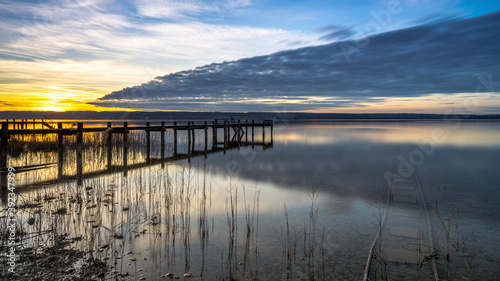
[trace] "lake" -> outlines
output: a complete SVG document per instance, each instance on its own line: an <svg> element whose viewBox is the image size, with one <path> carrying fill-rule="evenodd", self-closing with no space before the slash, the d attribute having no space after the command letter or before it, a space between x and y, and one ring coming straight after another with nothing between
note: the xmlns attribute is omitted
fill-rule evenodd
<svg viewBox="0 0 500 281"><path fill-rule="evenodd" d="M112 267L106 275L107 279L137 280L161 280L167 273L192 280L361 280L367 264L368 253L380 227L389 183L396 178L403 182L410 176L417 175L428 211L435 251L437 272L442 279L459 279L494 280L500 278L500 172L500 122L446 121L337 122L333 120L313 120L300 122L275 121L272 147L248 146L184 160L152 165L130 170L84 178L81 187L74 181L56 181L57 166L16 174L18 184L54 181L43 186L18 189L18 220L24 234L22 241L24 247L54 244L59 236L68 241L67 247L81 250ZM88 172L106 166L106 150L100 143L104 137L98 135L84 140L84 171ZM57 163L57 153L49 149L38 151L24 150L9 158L10 166ZM136 147L129 150L130 164L144 160L143 134L137 133L129 138ZM75 174L75 153L68 149L65 158L64 174ZM152 155L159 155L158 136L153 135ZM413 205L404 205L395 212L410 212ZM203 147L200 136L195 146ZM112 163L120 163L117 155ZM56 140L48 138L44 141L50 143Z"/></svg>

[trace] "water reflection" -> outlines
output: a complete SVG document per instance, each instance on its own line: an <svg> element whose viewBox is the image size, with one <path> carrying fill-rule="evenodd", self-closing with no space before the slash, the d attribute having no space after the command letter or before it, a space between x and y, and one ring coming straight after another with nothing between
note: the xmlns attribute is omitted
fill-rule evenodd
<svg viewBox="0 0 500 281"><path fill-rule="evenodd" d="M24 191L20 190L18 217L25 233L44 233L40 236L27 235L23 239L26 245L53 243L62 235L70 240L71 246L87 251L89 255L106 261L116 271L108 275L133 280L143 275L149 280L158 280L168 272L181 277L189 272L201 279L211 280L256 278L264 280L299 279L356 280L361 278L370 245L377 230L380 212L380 199L386 188L385 172L390 171L394 159L402 155L408 160L412 151L420 151L424 158L414 159L429 207L437 205L445 223L450 217L453 242L462 242L459 253L451 258L455 276L463 274L464 260L471 261L476 279L494 279L497 274L500 242L496 234L500 229L499 191L497 187L500 177L494 168L500 164L500 127L498 123L462 123L458 128L452 123L421 122L389 123L348 123L292 124L275 126L274 149L244 147L187 161L183 160L164 165L155 164L130 170L126 176L119 172L85 177L81 188L73 181L57 182L57 166L16 174L20 182L29 183L54 180L54 184ZM13 165L57 163L57 155L52 151L27 151L12 159ZM89 173L106 167L106 152L98 146L89 145L84 150L84 159L94 159L84 164L84 171ZM130 166L144 160L143 135L137 135L136 149L130 149ZM435 238L442 254L446 248L441 221L434 216ZM68 152L65 160L64 175L76 174L74 163L76 156ZM432 143L422 141L432 139L437 129L446 137ZM442 263L440 274L446 276L447 265ZM153 155L159 156L158 147L152 146ZM121 163L118 155L114 162Z"/></svg>
<svg viewBox="0 0 500 281"><path fill-rule="evenodd" d="M334 144L353 141L359 141L363 140L374 143L397 144L405 144L421 142L427 142L432 139L433 134L438 130L446 140L441 143L436 143L436 145L456 146L465 147L470 146L479 147L496 147L500 146L500 133L499 124L495 122L451 122L441 122L429 121L409 122L388 122L380 123L374 122L370 124L358 122L327 122L309 125L305 128L301 125L287 125L274 140L284 144L297 143L313 145ZM478 138L479 134L483 137Z"/></svg>

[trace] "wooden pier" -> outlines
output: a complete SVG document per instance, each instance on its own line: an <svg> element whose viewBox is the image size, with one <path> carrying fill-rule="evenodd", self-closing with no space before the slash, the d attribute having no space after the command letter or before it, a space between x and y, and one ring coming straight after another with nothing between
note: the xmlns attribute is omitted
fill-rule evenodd
<svg viewBox="0 0 500 281"><path fill-rule="evenodd" d="M34 129L38 128L38 127L50 129L54 129L55 127L55 123L53 120L47 119L23 119L19 120L13 119L7 119L5 122L13 129L30 129L28 128ZM41 126L36 126L39 125Z"/></svg>
<svg viewBox="0 0 500 281"><path fill-rule="evenodd" d="M243 146L261 146L265 149L273 145L273 120L237 120L217 119L209 123L205 121L201 123L189 122L182 124L175 123L167 125L163 120L159 125L153 126L147 121L144 126L129 126L127 122L123 122L121 126L113 126L112 122L107 122L107 127L84 127L84 123L76 123L76 128L63 128L63 122L50 123L45 120L30 120L24 119L20 121L15 120L2 122L0 131L1 151L0 160L1 188L2 192L6 190L7 182L8 157L9 151L8 144L10 136L23 135L46 135L50 134L57 135L58 171L58 179L63 180L76 179L78 184L82 184L84 178L113 172L122 171L126 174L128 170L161 163L163 167L166 162L184 159L190 161L191 157L204 155L206 158L208 154L223 151L225 154L228 149L239 148ZM84 134L101 132L105 134L107 154L107 169L83 174L83 158ZM144 162L129 165L128 160L129 149L128 134L132 131L145 131L146 153ZM64 151L68 148L64 141L64 136L76 136L76 175L63 175ZM121 135L123 154L122 165L112 165L113 135ZM156 132L160 134L160 158L151 158L151 134ZM165 136L167 132L171 132L173 136L173 155L166 156L166 140ZM187 152L180 153L179 145L179 131L186 131ZM202 131L204 136L202 140L203 150L195 149L197 132ZM255 128L261 128L262 134L261 140L259 142L255 133ZM266 143L266 128L270 137ZM212 140L207 139L211 130Z"/></svg>

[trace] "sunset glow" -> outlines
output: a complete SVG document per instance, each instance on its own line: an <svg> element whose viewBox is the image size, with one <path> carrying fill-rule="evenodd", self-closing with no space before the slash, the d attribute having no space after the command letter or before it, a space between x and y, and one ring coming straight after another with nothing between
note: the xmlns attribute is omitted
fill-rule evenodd
<svg viewBox="0 0 500 281"><path fill-rule="evenodd" d="M129 3L90 0L71 3L64 1L35 1L5 2L0 4L0 111L104 111L127 110L166 111L276 111L361 113L365 112L442 113L453 111L482 114L496 113L500 108L499 87L500 75L496 66L497 59L493 42L483 43L481 38L497 38L494 28L487 27L498 22L500 3L477 3L473 1L449 2L439 1L431 5L424 1L370 1L349 5L337 3L229 1L193 1L188 5L181 1L136 0ZM468 40L468 31L463 26L472 27L475 40ZM424 37L446 31L435 39ZM453 55L454 51L468 57ZM423 43L430 39L434 44Z"/></svg>

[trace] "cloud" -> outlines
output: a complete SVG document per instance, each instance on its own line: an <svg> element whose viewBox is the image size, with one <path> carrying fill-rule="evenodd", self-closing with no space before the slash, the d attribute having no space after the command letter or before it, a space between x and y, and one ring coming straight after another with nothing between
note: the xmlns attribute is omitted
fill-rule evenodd
<svg viewBox="0 0 500 281"><path fill-rule="evenodd" d="M356 41L352 40L279 52L269 55L253 57L222 63L214 63L193 69L160 76L147 83L113 92L91 103L101 106L119 106L165 110L220 110L263 111L285 107L295 110L327 107L358 106L372 102L380 103L384 99L398 97L419 97L437 94L454 95L460 93L473 93L480 88L480 92L499 92L500 87L493 88L494 83L482 86L479 77L483 77L483 81L500 80L500 70L497 65L500 60L500 29L500 12L469 19L443 21L370 36ZM330 27L323 30L334 36L338 28Z"/></svg>
<svg viewBox="0 0 500 281"><path fill-rule="evenodd" d="M0 90L3 100L16 99L20 96L29 97L33 100L43 101L48 93L59 93L89 102L113 90L147 81L162 73L170 73L216 61L235 60L243 57L259 55L284 49L291 42L298 40L303 42L297 46L305 46L318 43L317 34L308 34L302 31L235 25L196 18L197 14L210 13L214 11L230 12L252 4L247 0L207 1L184 1L136 0L119 2L115 0L49 0L45 1L20 1L0 2ZM161 14L148 16L146 12L139 14L137 9L145 9L147 5L158 9L172 7L173 17L165 18ZM17 106L21 102L16 100L13 104Z"/></svg>
<svg viewBox="0 0 500 281"><path fill-rule="evenodd" d="M415 25L423 25L425 24L429 25L436 24L442 22L452 21L464 19L464 17L460 15L452 13L446 13L440 12L442 13L435 13L410 21Z"/></svg>
<svg viewBox="0 0 500 281"><path fill-rule="evenodd" d="M2 104L6 106L13 106L13 105L4 101L0 101L0 104Z"/></svg>
<svg viewBox="0 0 500 281"><path fill-rule="evenodd" d="M217 7L201 1L189 0L137 0L136 3L138 14L143 16L156 18L160 18L181 19L186 18L190 15L195 15L200 13L204 11L215 11Z"/></svg>
<svg viewBox="0 0 500 281"><path fill-rule="evenodd" d="M138 104L142 110L156 110L203 111L233 111L242 112L250 110L249 103L259 107L257 109L253 108L252 111L303 111L321 109L328 109L342 107L342 108L351 107L365 107L360 101L355 101L334 98L314 97L285 97L287 96L268 98L238 98L226 97L222 98L203 96L201 97L191 97L179 98L175 97L165 98L152 98L144 99L138 98L123 100L111 100L104 102L107 104L129 109L135 109ZM102 102L96 102L91 104L102 106Z"/></svg>
<svg viewBox="0 0 500 281"><path fill-rule="evenodd" d="M252 2L249 0L237 0L215 1L184 0L183 0L137 0L135 3L139 15L147 17L158 18L165 18L177 20L191 20L195 17L205 13L221 12L227 9L232 9L249 6Z"/></svg>
<svg viewBox="0 0 500 281"><path fill-rule="evenodd" d="M130 7L122 3L118 5L113 1L82 1L51 0L34 4L26 2L12 3L0 3L0 58L21 60L39 60L52 61L62 59L73 59L78 61L99 60L112 60L126 61L132 64L145 66L158 65L169 65L171 70L184 69L215 61L232 60L285 49L289 43L302 40L298 47L319 43L315 35L299 31L223 24L204 21L191 15L198 13L211 13L244 7L252 4L247 0L205 1L136 0ZM155 17L167 18L160 21Z"/></svg>
<svg viewBox="0 0 500 281"><path fill-rule="evenodd" d="M318 32L322 33L327 32L327 34L320 37L320 40L330 41L334 41L345 40L352 36L356 34L356 33L353 28L340 26L328 25L317 29Z"/></svg>

